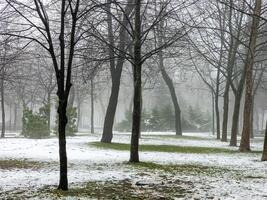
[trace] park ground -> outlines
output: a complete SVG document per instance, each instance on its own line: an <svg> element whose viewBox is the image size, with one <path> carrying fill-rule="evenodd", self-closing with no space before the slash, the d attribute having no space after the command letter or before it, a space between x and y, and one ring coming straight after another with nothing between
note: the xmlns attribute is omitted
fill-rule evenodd
<svg viewBox="0 0 267 200"><path fill-rule="evenodd" d="M263 137L255 137L252 141L252 153L238 153L238 147L229 147L228 143L218 141L209 133L184 133L184 136L176 136L172 133L143 133L140 142L140 164L128 164L130 133L114 133L113 144L99 144L101 134L93 134L81 133L74 137L67 137L67 148L69 167L69 191L65 192L56 190L59 176L58 155L58 141L56 137L45 139L27 139L13 136L0 140L0 199L152 199L221 199L260 200L267 199L267 162L260 162L263 141Z"/></svg>

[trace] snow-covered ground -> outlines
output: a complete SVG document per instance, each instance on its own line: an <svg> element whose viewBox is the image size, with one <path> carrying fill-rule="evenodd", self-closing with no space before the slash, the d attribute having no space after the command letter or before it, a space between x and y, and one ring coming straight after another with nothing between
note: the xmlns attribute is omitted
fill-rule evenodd
<svg viewBox="0 0 267 200"><path fill-rule="evenodd" d="M217 167L229 169L229 173L226 171L219 176L176 174L172 174L172 178L189 181L194 184L194 195L189 198L210 199L240 199L244 200L259 199L267 199L267 162L260 162L260 153L208 154L174 153L157 152L140 152L140 161L151 162L162 164L169 164L178 165L187 164ZM0 193L6 195L15 190L37 190L44 186L57 185L59 172L58 167L58 142L57 138L43 139L7 138L0 140L0 160L15 159L26 159L32 161L39 161L43 163L43 167L36 169L0 169ZM100 135L83 135L67 138L67 148L69 167L69 180L70 186L82 184L88 181L120 180L129 179L134 183L143 179L162 180L157 172L150 172L149 176L145 177L138 176L140 169L136 169L125 164L129 157L129 151L119 151L107 149L98 149L88 143L100 140ZM185 137L181 138L170 137L170 133L149 133L141 135L140 144L159 144L183 146L211 147L233 149L237 149L229 146L225 143L216 140L208 133L184 133ZM130 139L130 133L114 134L113 142L129 143ZM261 150L263 138L257 138L252 141L252 150ZM237 173L237 176L232 176L233 173ZM201 137L198 141L195 137Z"/></svg>

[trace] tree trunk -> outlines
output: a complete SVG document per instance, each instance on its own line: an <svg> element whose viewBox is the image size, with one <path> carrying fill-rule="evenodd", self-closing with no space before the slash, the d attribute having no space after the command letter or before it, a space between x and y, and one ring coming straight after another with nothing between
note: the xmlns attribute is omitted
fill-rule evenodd
<svg viewBox="0 0 267 200"><path fill-rule="evenodd" d="M130 154L130 158L129 162L139 162L139 137L140 133L141 117L141 94L142 96L141 89L142 88L141 81L141 70L142 66L141 51L141 16L140 12L141 8L141 0L136 0L135 3L135 11L134 44L134 66L133 64L134 70L134 103L133 107L132 128L131 143Z"/></svg>
<svg viewBox="0 0 267 200"><path fill-rule="evenodd" d="M59 102L58 110L59 122L58 126L59 140L59 148L60 168L60 179L58 189L67 190L68 190L68 186L67 169L67 161L66 142L66 135L65 130L67 123L67 117L66 113L67 105L67 101L64 97L60 97L62 95L59 95Z"/></svg>
<svg viewBox="0 0 267 200"><path fill-rule="evenodd" d="M116 111L118 100L120 86L120 82L122 70L125 58L125 50L127 35L125 27L129 24L128 18L133 8L132 0L128 0L127 3L121 26L119 33L119 45L118 47L119 51L119 55L117 59L117 63L115 65L115 57L114 53L115 49L112 19L110 6L111 0L107 0L108 5L106 6L107 11L108 33L108 39L110 44L109 48L110 66L111 75L112 83L111 94L109 100L108 105L105 116L103 131L101 142L107 143L111 143L113 136L113 128Z"/></svg>
<svg viewBox="0 0 267 200"><path fill-rule="evenodd" d="M213 91L211 91L212 101L212 135L216 134L215 133L215 112L214 105L215 107L214 103L215 99L214 101L214 95Z"/></svg>
<svg viewBox="0 0 267 200"><path fill-rule="evenodd" d="M237 93L235 95L234 112L233 110L232 124L231 133L230 146L237 146L237 137L238 133L239 119L240 105L242 97L242 91L237 91ZM243 91L243 86L242 89Z"/></svg>
<svg viewBox="0 0 267 200"><path fill-rule="evenodd" d="M174 108L175 114L175 125L176 135L182 135L181 116L181 111L178 102L177 98L176 93L172 79L170 78L165 69L164 62L163 54L162 50L159 50L159 60L160 70L163 78L165 82L168 87L172 100ZM162 46L162 37L163 37L160 33L162 32L159 32L159 46ZM163 31L162 28L163 30L162 20L160 23L161 31Z"/></svg>
<svg viewBox="0 0 267 200"><path fill-rule="evenodd" d="M91 98L91 133L94 134L94 87L93 76L90 81L91 85L91 90L90 94Z"/></svg>
<svg viewBox="0 0 267 200"><path fill-rule="evenodd" d="M261 161L267 161L267 123L266 121L265 135L264 139L264 143L262 155Z"/></svg>
<svg viewBox="0 0 267 200"><path fill-rule="evenodd" d="M101 140L101 142L107 143L111 143L113 136L113 130L114 120L116 112L117 105L118 101L119 92L120 84L120 78L121 76L117 75L119 76L113 76L112 81L112 87L108 105L105 116L103 132ZM116 77L118 78L115 78Z"/></svg>
<svg viewBox="0 0 267 200"><path fill-rule="evenodd" d="M4 90L4 79L2 76L1 81L1 103L2 119L2 125L1 134L1 138L4 138L5 136L5 109L4 104L5 106Z"/></svg>
<svg viewBox="0 0 267 200"><path fill-rule="evenodd" d="M181 118L181 111L178 102L175 90L173 83L171 79L166 72L165 69L161 69L161 73L166 84L167 84L169 91L170 92L173 104L175 113L175 125L176 135L182 135Z"/></svg>
<svg viewBox="0 0 267 200"><path fill-rule="evenodd" d="M219 97L217 94L215 97L215 106L216 120L216 128L217 138L219 141L220 137L220 116L219 105L219 101L218 103L219 99Z"/></svg>
<svg viewBox="0 0 267 200"><path fill-rule="evenodd" d="M255 55L257 36L260 18L257 16L260 16L261 12L261 0L256 0L255 4L254 13L253 17L251 30L250 37L249 47L245 64L246 76L246 89L245 100L243 116L243 127L240 146L239 149L241 151L250 151L250 144L251 124L251 118L252 114L251 113L252 109L253 77L253 73L254 53Z"/></svg>
<svg viewBox="0 0 267 200"><path fill-rule="evenodd" d="M223 110L224 108L223 115L222 132L222 136L221 141L227 142L227 138L228 118L229 102L229 90L230 84L229 86L229 82L228 80L225 87L224 96L224 101Z"/></svg>

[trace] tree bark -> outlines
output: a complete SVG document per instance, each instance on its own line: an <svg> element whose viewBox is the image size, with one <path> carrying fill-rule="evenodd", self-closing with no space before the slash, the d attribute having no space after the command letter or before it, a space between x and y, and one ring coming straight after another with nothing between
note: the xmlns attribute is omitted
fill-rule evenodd
<svg viewBox="0 0 267 200"><path fill-rule="evenodd" d="M1 138L4 138L5 136L5 109L4 104L5 106L4 90L4 79L5 78L1 77L1 103L2 119L2 123L1 134Z"/></svg>
<svg viewBox="0 0 267 200"><path fill-rule="evenodd" d="M142 66L141 51L141 12L140 14L141 6L141 0L136 0L135 3L135 11L134 44L134 62L133 66L134 70L134 103L133 107L132 128L131 143L130 154L130 158L129 162L139 162L139 138L140 134L141 116L141 94L142 96L141 90L142 86L141 85L141 70Z"/></svg>
<svg viewBox="0 0 267 200"><path fill-rule="evenodd" d="M239 149L241 151L250 151L250 145L251 123L251 118L252 114L251 113L252 109L253 77L253 73L254 53L255 55L257 37L260 18L259 17L261 13L261 0L256 0L255 5L250 36L249 48L247 54L246 62L245 64L246 76L245 81L246 79L246 87L245 100L243 116L243 127L240 146Z"/></svg>

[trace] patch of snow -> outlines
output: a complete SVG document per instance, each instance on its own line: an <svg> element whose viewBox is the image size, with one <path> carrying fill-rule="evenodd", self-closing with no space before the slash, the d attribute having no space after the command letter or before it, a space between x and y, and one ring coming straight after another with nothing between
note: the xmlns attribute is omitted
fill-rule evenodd
<svg viewBox="0 0 267 200"><path fill-rule="evenodd" d="M175 153L153 152L140 152L140 161L153 162L161 164L194 164L199 165L229 168L231 170L236 170L253 178L231 179L227 175L220 177L216 177L184 175L177 175L177 178L192 181L196 189L196 193L201 199L210 196L219 199L264 199L267 192L267 162L260 162L260 154L247 153L223 154L193 154ZM21 188L36 188L48 185L57 185L59 176L58 161L58 138L40 139L10 138L0 139L0 159L26 159L36 161L49 162L49 164L40 169L31 170L31 169L8 170L0 169L0 191L4 192ZM129 179L138 181L137 174L139 171L128 167L121 163L129 161L129 151L118 151L106 149L100 149L90 145L89 142L100 141L100 135L67 137L67 150L69 166L69 181L70 185L95 180L99 181L108 180L118 180ZM170 133L143 133L139 144L158 144L170 145L212 147L235 149L237 148L229 147L228 143L224 143L216 140L208 133L187 133L183 135L189 136L200 137L200 140L190 138L168 137L174 135ZM130 143L130 133L114 134L113 142ZM258 150L262 149L262 144L263 138L257 138L252 141L252 148ZM149 175L156 180L157 173Z"/></svg>

